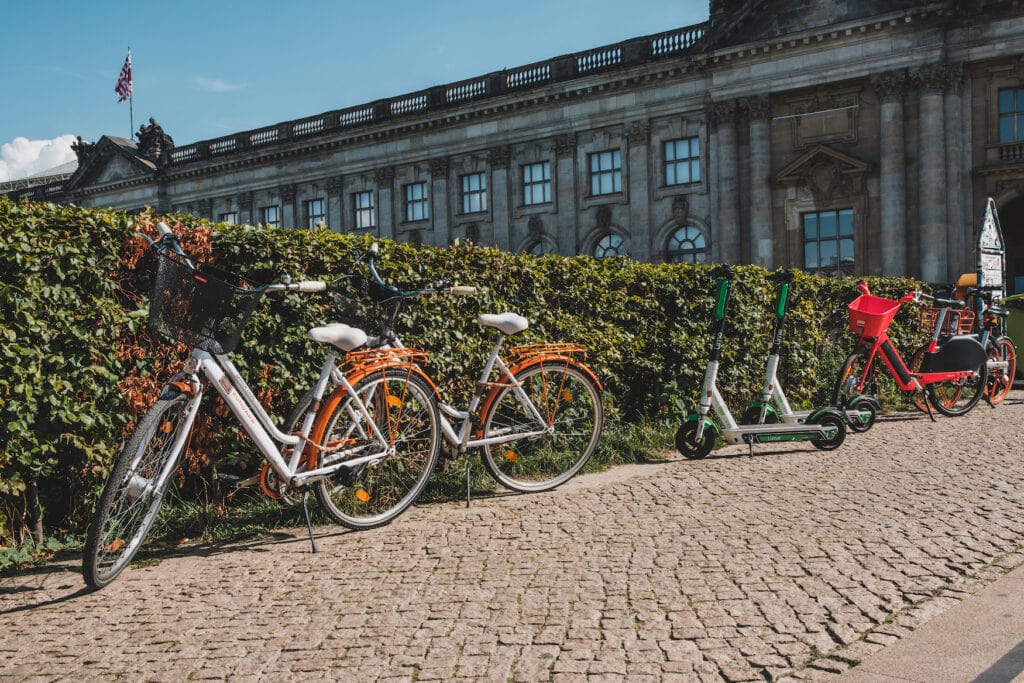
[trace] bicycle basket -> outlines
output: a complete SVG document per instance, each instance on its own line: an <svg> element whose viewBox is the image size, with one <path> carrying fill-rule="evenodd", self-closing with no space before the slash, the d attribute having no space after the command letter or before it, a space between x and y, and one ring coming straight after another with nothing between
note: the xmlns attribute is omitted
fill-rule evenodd
<svg viewBox="0 0 1024 683"><path fill-rule="evenodd" d="M177 257L161 254L158 259L159 265L150 304L149 325L151 330L170 341L179 341L214 354L230 353L236 349L246 322L257 307L262 291L252 291L248 282L232 274L207 265L195 270L180 261Z"/></svg>
<svg viewBox="0 0 1024 683"><path fill-rule="evenodd" d="M947 309L941 334L970 334L973 330L975 319L975 313L968 309L959 310ZM927 307L922 309L920 327L921 331L931 334L934 330L939 313L943 309L934 307Z"/></svg>
<svg viewBox="0 0 1024 683"><path fill-rule="evenodd" d="M863 337L876 337L886 330L898 312L901 305L899 301L895 301L863 293L849 304L849 327L852 332Z"/></svg>

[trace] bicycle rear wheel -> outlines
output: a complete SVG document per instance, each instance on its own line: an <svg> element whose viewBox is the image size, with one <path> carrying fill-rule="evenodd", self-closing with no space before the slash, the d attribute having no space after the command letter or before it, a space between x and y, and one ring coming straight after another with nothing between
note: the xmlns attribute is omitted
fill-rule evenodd
<svg viewBox="0 0 1024 683"><path fill-rule="evenodd" d="M347 395L333 407L320 443L323 448L341 446L358 449L355 458L376 454L380 456L365 463L341 470L316 484L315 495L330 518L353 530L365 530L385 525L397 517L413 503L425 487L437 461L441 439L435 395L423 380L401 367L372 373L355 384L354 392L366 406L373 423L358 408L352 396ZM379 431L388 445L385 449L377 437Z"/></svg>
<svg viewBox="0 0 1024 683"><path fill-rule="evenodd" d="M493 478L508 489L524 493L546 491L559 486L580 471L595 451L603 426L603 408L599 389L587 373L572 365L549 361L535 363L517 372L515 379L547 424L548 431L541 435L483 447L481 456L485 467ZM484 438L520 434L535 433L540 427L534 417L523 405L514 387L503 386L489 403L483 419Z"/></svg>
<svg viewBox="0 0 1024 683"><path fill-rule="evenodd" d="M986 389L987 383L987 358L972 373L961 380L932 383L926 386L929 401L936 410L945 416L960 416L970 411L979 401Z"/></svg>
<svg viewBox="0 0 1024 683"><path fill-rule="evenodd" d="M97 590L112 582L132 560L154 522L163 501L170 478L161 483L156 480L168 461L178 459L184 449L185 440L175 448L183 429L187 428L187 396L181 395L173 398L158 400L143 417L122 449L108 478L94 513L87 537L83 559L83 575L87 584Z"/></svg>
<svg viewBox="0 0 1024 683"><path fill-rule="evenodd" d="M1006 362L1007 366L990 369L987 378L987 390L990 401L994 404L999 403L1004 400L1012 388L1014 376L1016 371L1016 356L1015 347L1011 339L1007 335L996 338L989 338L987 348L989 361Z"/></svg>

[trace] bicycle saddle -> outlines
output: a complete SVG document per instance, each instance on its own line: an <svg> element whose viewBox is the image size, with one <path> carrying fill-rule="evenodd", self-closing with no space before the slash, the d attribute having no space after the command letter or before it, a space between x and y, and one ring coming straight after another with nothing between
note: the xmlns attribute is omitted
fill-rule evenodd
<svg viewBox="0 0 1024 683"><path fill-rule="evenodd" d="M529 325L528 319L515 313L508 312L500 314L483 314L478 317L477 322L481 325L491 327L497 329L504 334L509 336L523 331L527 329Z"/></svg>
<svg viewBox="0 0 1024 683"><path fill-rule="evenodd" d="M333 323L329 325L311 328L307 333L309 338L316 342L332 344L345 352L351 351L361 346L367 342L368 336L363 330L340 323Z"/></svg>

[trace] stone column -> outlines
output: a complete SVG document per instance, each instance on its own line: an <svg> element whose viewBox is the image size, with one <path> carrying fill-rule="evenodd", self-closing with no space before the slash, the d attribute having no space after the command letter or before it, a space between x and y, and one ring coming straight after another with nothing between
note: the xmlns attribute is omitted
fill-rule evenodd
<svg viewBox="0 0 1024 683"><path fill-rule="evenodd" d="M963 81L963 64L949 65L945 71L945 80L944 111L946 132L947 190L947 232L948 280L953 281L961 274L975 269L975 264L967 262L968 242L974 231L964 213L964 196L971 197L970 185L964 186L964 143L961 102L961 89Z"/></svg>
<svg viewBox="0 0 1024 683"><path fill-rule="evenodd" d="M450 167L450 159L446 157L441 157L430 160L431 190L429 203L431 219L429 223L433 226L433 240L425 240L425 243L440 247L450 246L452 239L452 227L449 215L448 174Z"/></svg>
<svg viewBox="0 0 1024 683"><path fill-rule="evenodd" d="M509 201L510 195L509 163L511 156L511 148L507 145L502 145L489 150L489 161L491 169L491 186L488 193L491 204L492 227L489 236L486 229L481 231L479 239L481 244L492 244L498 248L506 251L510 249L511 213Z"/></svg>
<svg viewBox="0 0 1024 683"><path fill-rule="evenodd" d="M750 250L752 263L761 265L770 270L774 268L772 216L772 202L770 185L771 159L770 104L769 97L754 97L746 100L744 106L749 119L750 153L749 163L750 179Z"/></svg>
<svg viewBox="0 0 1024 683"><path fill-rule="evenodd" d="M557 206L557 228L556 239L559 254L569 256L576 255L579 249L577 191L576 186L576 134L562 134L555 137L555 187Z"/></svg>
<svg viewBox="0 0 1024 683"><path fill-rule="evenodd" d="M649 177L649 165L650 123L646 120L632 122L628 125L626 135L628 146L627 168L629 192L628 196L629 206L629 225L625 226L630 235L629 255L636 260L647 262L651 259L652 248L651 239L649 188L658 186L656 181L652 183Z"/></svg>
<svg viewBox="0 0 1024 683"><path fill-rule="evenodd" d="M340 176L333 176L326 181L327 203L327 216L326 218L328 226L332 231L339 232L345 232L345 219L343 181Z"/></svg>
<svg viewBox="0 0 1024 683"><path fill-rule="evenodd" d="M906 180L903 98L907 88L906 74L902 70L879 75L874 84L880 105L880 194L881 274L885 276L908 276L907 261Z"/></svg>
<svg viewBox="0 0 1024 683"><path fill-rule="evenodd" d="M394 167L385 167L377 170L375 174L376 192L376 213L377 233L381 238L396 239L397 231L396 227L393 186L394 178Z"/></svg>
<svg viewBox="0 0 1024 683"><path fill-rule="evenodd" d="M279 194L282 203L281 212L281 227L290 228L296 228L303 227L298 224L297 219L298 215L295 204L297 195L297 187L294 183L279 187Z"/></svg>
<svg viewBox="0 0 1024 683"><path fill-rule="evenodd" d="M919 169L918 215L920 228L920 278L926 282L941 282L947 280L947 226L946 195L949 189L946 183L946 162L944 109L945 67L937 64L922 67L911 74L919 89L920 102L918 147Z"/></svg>
<svg viewBox="0 0 1024 683"><path fill-rule="evenodd" d="M718 260L724 263L739 263L741 259L739 199L739 177L737 155L737 139L736 130L737 106L734 100L712 103L710 113L711 124L717 134L718 203L716 216L712 216L712 240L719 245L715 252Z"/></svg>

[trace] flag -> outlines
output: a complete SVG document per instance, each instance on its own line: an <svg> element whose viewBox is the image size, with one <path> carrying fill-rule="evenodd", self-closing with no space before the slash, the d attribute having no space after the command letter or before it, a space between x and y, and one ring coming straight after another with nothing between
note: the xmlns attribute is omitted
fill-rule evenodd
<svg viewBox="0 0 1024 683"><path fill-rule="evenodd" d="M131 96L133 83L132 80L131 54L129 50L115 87L115 92L118 96L118 102L122 102Z"/></svg>

